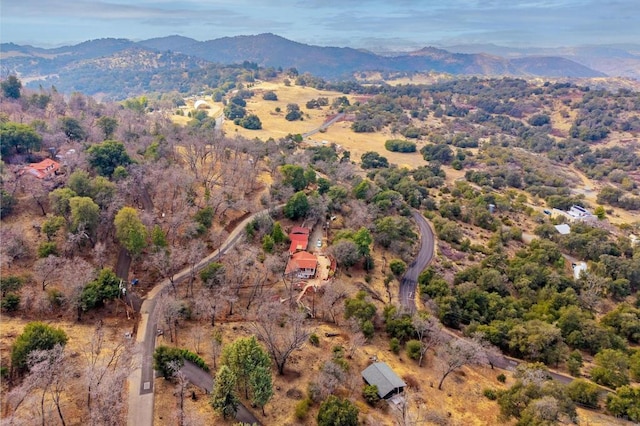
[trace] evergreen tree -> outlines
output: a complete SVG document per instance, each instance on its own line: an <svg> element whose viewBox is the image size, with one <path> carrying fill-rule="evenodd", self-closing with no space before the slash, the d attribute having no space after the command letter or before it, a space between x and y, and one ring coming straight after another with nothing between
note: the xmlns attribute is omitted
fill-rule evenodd
<svg viewBox="0 0 640 426"><path fill-rule="evenodd" d="M218 412L222 414L224 419L235 416L239 404L239 400L235 393L235 390L237 378L231 369L223 364L216 375L215 382L210 401L211 406Z"/></svg>

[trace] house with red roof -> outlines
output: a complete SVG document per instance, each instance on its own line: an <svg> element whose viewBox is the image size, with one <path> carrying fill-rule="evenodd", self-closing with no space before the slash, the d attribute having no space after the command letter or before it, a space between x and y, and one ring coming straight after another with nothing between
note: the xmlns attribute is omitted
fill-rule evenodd
<svg viewBox="0 0 640 426"><path fill-rule="evenodd" d="M305 279L313 278L315 276L318 263L317 257L313 254L303 251L298 251L290 256L290 257L285 270L285 276L294 276L298 278Z"/></svg>
<svg viewBox="0 0 640 426"><path fill-rule="evenodd" d="M46 159L38 163L32 163L25 167L20 171L20 175L27 173L34 176L39 179L49 179L56 174L60 167L59 163L50 159Z"/></svg>
<svg viewBox="0 0 640 426"><path fill-rule="evenodd" d="M297 252L306 250L308 246L308 242L310 231L310 229L308 228L298 226L294 226L288 236L290 240L290 244L289 253L290 256Z"/></svg>

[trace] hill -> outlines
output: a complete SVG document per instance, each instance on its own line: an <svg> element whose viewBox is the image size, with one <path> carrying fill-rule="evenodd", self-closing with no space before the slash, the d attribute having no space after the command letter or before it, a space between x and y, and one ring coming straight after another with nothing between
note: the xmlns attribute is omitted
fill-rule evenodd
<svg viewBox="0 0 640 426"><path fill-rule="evenodd" d="M202 70L218 65L253 63L261 67L295 68L301 73L309 73L325 79L353 79L354 74L367 71L390 72L437 72L458 75L566 77L604 77L605 74L565 58L552 56L517 58L512 59L481 53L452 53L445 50L428 47L415 52L384 56L367 51L349 48L315 46L296 42L271 34L227 37L202 42L181 36L172 36L136 42L124 39L99 39L53 49L44 49L5 43L0 46L4 75L17 74L25 83L51 85L65 93L81 91L92 95L102 93L108 98L117 99L159 89L184 91L196 82L194 75L184 75L183 70ZM177 82L172 88L166 84L158 85L158 80ZM146 76L133 78L134 74L139 72L141 63ZM149 58L154 56L162 59L150 64ZM131 78L137 82L132 86Z"/></svg>

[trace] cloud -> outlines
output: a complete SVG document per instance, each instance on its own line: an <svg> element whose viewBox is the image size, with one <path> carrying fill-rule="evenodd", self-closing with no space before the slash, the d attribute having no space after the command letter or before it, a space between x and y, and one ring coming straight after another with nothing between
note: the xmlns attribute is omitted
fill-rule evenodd
<svg viewBox="0 0 640 426"><path fill-rule="evenodd" d="M637 16L638 0L396 0L228 0L195 1L153 0L13 0L3 2L0 33L4 41L20 42L20 37L53 41L58 37L74 38L78 41L105 36L146 38L178 33L201 40L233 35L272 32L296 41L315 44L364 47L366 43L377 39L379 43L396 44L402 41L423 46L445 40L461 42L486 42L510 45L525 45L540 44L552 46L601 42L637 42L640 38L640 27L633 19Z"/></svg>

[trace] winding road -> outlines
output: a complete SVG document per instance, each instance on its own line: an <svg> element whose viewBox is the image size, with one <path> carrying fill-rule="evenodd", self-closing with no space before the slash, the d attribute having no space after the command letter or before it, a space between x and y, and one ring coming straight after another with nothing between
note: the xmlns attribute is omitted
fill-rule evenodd
<svg viewBox="0 0 640 426"><path fill-rule="evenodd" d="M405 310L411 313L415 312L416 308L415 299L416 295L417 281L420 274L429 264L432 260L434 253L434 235L432 229L424 216L417 211L413 211L412 216L418 225L420 232L420 248L415 259L409 266L401 280L399 288L399 297L401 305ZM506 356L502 354L489 355L489 361L492 366L504 370L513 371L521 363L526 361ZM549 370L550 376L555 380L564 384L568 384L575 379L572 377L555 371ZM463 336L445 327L441 328L449 338L465 339ZM571 260L573 258L565 256Z"/></svg>
<svg viewBox="0 0 640 426"><path fill-rule="evenodd" d="M411 313L415 312L416 308L415 299L416 295L417 281L420 274L429 264L433 258L434 252L434 235L431 227L425 217L419 212L413 210L412 215L418 226L420 234L420 247L415 259L408 267L400 282L399 291L399 299L402 307Z"/></svg>
<svg viewBox="0 0 640 426"><path fill-rule="evenodd" d="M152 426L154 417L153 413L154 407L154 386L155 372L153 368L153 355L155 347L158 319L158 313L155 309L160 295L170 287L171 281L167 279L158 284L147 294L140 310L140 321L136 341L140 350L137 363L139 367L134 370L129 378L128 414L127 425L132 426ZM247 224L258 215L271 213L272 209L265 209L247 217L233 229L223 244L219 248L203 259L196 265L195 270L199 271L211 262L216 260L223 255L239 241ZM258 420L247 410L241 407L238 412L238 420L243 422L260 424ZM174 275L174 283L179 283L190 276L192 268L188 267ZM276 209L283 207L279 205Z"/></svg>

